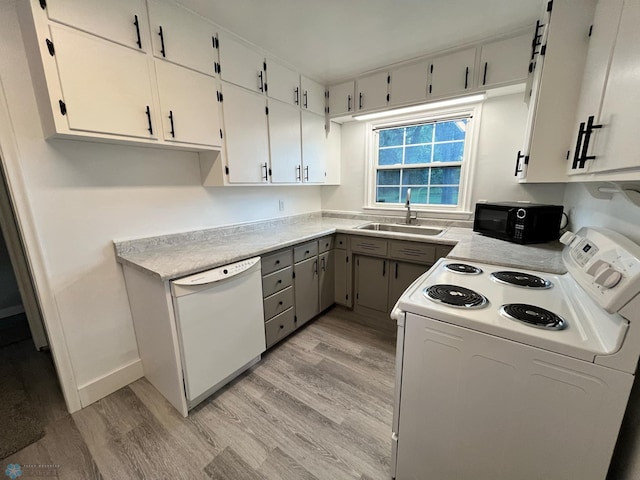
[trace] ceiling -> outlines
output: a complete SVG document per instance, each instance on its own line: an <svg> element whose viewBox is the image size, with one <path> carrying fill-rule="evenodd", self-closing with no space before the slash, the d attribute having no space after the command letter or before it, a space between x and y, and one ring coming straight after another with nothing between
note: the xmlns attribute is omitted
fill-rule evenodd
<svg viewBox="0 0 640 480"><path fill-rule="evenodd" d="M534 24L541 12L542 0L177 0L183 5L274 55L285 60L301 72L323 83L330 83L352 77L369 70L482 39Z"/></svg>

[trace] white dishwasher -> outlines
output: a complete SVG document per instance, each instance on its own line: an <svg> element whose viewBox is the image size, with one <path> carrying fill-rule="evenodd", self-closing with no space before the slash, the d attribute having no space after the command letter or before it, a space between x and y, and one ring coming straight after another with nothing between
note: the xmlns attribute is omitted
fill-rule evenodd
<svg viewBox="0 0 640 480"><path fill-rule="evenodd" d="M266 348L262 296L261 269L260 257L256 257L172 281L171 286L183 367L188 409L192 408L241 373L259 361Z"/></svg>

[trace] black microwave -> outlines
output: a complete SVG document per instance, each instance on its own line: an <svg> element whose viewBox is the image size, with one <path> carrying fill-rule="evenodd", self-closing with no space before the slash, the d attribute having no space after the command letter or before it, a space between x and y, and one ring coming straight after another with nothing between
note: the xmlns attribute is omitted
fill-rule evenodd
<svg viewBox="0 0 640 480"><path fill-rule="evenodd" d="M487 236L522 244L539 243L557 240L559 236L563 212L563 206L557 205L535 204L508 202L476 204L473 230Z"/></svg>

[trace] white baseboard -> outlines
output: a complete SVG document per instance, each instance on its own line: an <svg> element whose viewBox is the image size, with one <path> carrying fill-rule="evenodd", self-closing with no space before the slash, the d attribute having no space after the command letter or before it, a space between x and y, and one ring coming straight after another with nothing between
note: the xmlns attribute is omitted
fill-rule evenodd
<svg viewBox="0 0 640 480"><path fill-rule="evenodd" d="M129 384L140 378L144 375L141 360L137 359L129 364L102 377L84 385L78 387L78 391L82 407L83 408Z"/></svg>
<svg viewBox="0 0 640 480"><path fill-rule="evenodd" d="M0 309L0 319L16 315L22 313L24 313L24 306L21 304L17 305L16 305Z"/></svg>

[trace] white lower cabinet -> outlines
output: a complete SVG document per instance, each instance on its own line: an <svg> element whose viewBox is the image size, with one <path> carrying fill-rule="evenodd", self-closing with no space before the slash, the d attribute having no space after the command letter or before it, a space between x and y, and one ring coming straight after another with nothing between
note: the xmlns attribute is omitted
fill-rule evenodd
<svg viewBox="0 0 640 480"><path fill-rule="evenodd" d="M252 184L268 183L269 157L269 143L266 104L266 97L229 83L223 82L222 86L224 127L223 132L228 172L227 177L229 183Z"/></svg>
<svg viewBox="0 0 640 480"><path fill-rule="evenodd" d="M156 71L161 109L163 138L167 141L188 143L218 147L222 146L222 136L220 120L217 84L216 80L212 77L159 60L156 60Z"/></svg>

